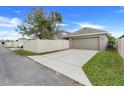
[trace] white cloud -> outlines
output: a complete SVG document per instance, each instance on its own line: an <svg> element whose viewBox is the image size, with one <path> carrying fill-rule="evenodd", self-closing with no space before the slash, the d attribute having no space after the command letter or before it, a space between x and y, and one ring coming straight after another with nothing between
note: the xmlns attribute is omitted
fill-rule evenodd
<svg viewBox="0 0 124 93"><path fill-rule="evenodd" d="M112 34L114 37L118 38L124 34L124 31L123 33L124 29L123 24L122 26L120 25L121 26L115 25L112 26L110 26L106 28L108 32Z"/></svg>
<svg viewBox="0 0 124 93"><path fill-rule="evenodd" d="M6 30L2 31L0 31L0 39L6 40L7 39L11 40L15 40L22 37L22 35L15 31L11 31L10 29L10 31Z"/></svg>
<svg viewBox="0 0 124 93"><path fill-rule="evenodd" d="M124 33L122 32L110 32L114 37L118 38L123 35L124 35Z"/></svg>
<svg viewBox="0 0 124 93"><path fill-rule="evenodd" d="M56 24L56 26L63 26L61 27L69 26L69 24L66 24L62 23L60 24Z"/></svg>
<svg viewBox="0 0 124 93"><path fill-rule="evenodd" d="M10 24L0 23L0 27L15 27L15 25Z"/></svg>
<svg viewBox="0 0 124 93"><path fill-rule="evenodd" d="M74 32L80 29L81 28L76 28L72 29L65 29L70 32Z"/></svg>
<svg viewBox="0 0 124 93"><path fill-rule="evenodd" d="M16 10L16 11L13 12L17 13L25 13L27 11Z"/></svg>
<svg viewBox="0 0 124 93"><path fill-rule="evenodd" d="M105 27L101 25L93 24L92 24L88 22L73 22L73 24L75 24L83 28L85 27L89 27L97 29L104 29Z"/></svg>
<svg viewBox="0 0 124 93"><path fill-rule="evenodd" d="M65 26L69 26L69 24L67 24L61 23L63 24L59 24L64 27Z"/></svg>
<svg viewBox="0 0 124 93"><path fill-rule="evenodd" d="M0 16L0 27L18 27L16 26L22 23L21 19L20 19L16 17L12 18L4 17Z"/></svg>

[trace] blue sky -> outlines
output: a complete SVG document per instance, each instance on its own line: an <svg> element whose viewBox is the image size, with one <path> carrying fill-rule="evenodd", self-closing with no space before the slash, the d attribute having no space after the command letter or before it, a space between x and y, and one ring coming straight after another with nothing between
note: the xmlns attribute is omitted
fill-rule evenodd
<svg viewBox="0 0 124 93"><path fill-rule="evenodd" d="M63 18L63 23L61 24L62 28L71 32L73 32L81 28L86 27L90 27L105 30L111 33L116 37L118 37L124 34L124 7L105 6L98 6L94 7L86 6L42 6L43 10L44 8L46 12L55 11L60 12ZM19 33L15 31L17 25L21 24L28 13L32 8L37 8L41 6L23 6L13 7L9 6L3 7L1 5L0 10L0 39L18 39L16 38L22 37Z"/></svg>

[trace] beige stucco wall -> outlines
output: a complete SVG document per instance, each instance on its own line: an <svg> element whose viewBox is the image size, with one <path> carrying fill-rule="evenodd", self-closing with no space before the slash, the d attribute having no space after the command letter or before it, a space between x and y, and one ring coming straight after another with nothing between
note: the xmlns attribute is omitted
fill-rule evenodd
<svg viewBox="0 0 124 93"><path fill-rule="evenodd" d="M69 48L72 48L72 38L69 38Z"/></svg>
<svg viewBox="0 0 124 93"><path fill-rule="evenodd" d="M73 48L73 39L80 38L84 39L82 38L86 39L84 38L92 38L90 39L94 38L98 38L99 39L98 42L99 40L98 45L100 51L105 50L108 44L108 37L107 39L106 35L94 35L90 36L83 36L77 37L69 38L70 48ZM93 43L91 44L96 44L97 43ZM86 44L85 45L86 47ZM96 45L94 45L94 46L95 46ZM87 45L87 47L88 47L88 46Z"/></svg>
<svg viewBox="0 0 124 93"><path fill-rule="evenodd" d="M118 39L117 42L117 50L120 55L124 58L124 38L120 39Z"/></svg>
<svg viewBox="0 0 124 93"><path fill-rule="evenodd" d="M106 49L106 48L108 44L108 39L106 35L100 35L100 41L99 39L100 46L99 46L101 51Z"/></svg>
<svg viewBox="0 0 124 93"><path fill-rule="evenodd" d="M24 44L24 50L26 50L38 53L47 52L59 50L66 49L70 48L69 47L69 40L41 40L37 39L39 40L34 40L26 41Z"/></svg>

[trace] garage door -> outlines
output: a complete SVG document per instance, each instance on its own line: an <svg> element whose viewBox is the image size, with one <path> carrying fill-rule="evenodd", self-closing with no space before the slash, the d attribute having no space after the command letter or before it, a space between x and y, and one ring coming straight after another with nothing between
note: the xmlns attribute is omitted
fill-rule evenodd
<svg viewBox="0 0 124 93"><path fill-rule="evenodd" d="M76 38L78 39L73 39L72 42L72 48L78 49L82 49L95 50L99 50L99 38Z"/></svg>

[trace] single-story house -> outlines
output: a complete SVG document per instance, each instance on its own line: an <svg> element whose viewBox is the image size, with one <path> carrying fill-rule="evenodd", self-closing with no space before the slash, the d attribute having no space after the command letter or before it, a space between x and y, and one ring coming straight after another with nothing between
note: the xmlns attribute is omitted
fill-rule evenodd
<svg viewBox="0 0 124 93"><path fill-rule="evenodd" d="M108 42L108 39L106 35L107 33L108 32L104 31L92 28L86 27L84 28L83 28L79 30L72 33L65 37L63 38L69 39L69 44L70 42L69 46L70 44L70 48L79 49L95 50L105 50L107 46Z"/></svg>

